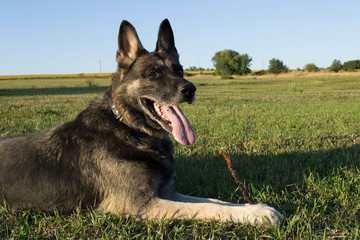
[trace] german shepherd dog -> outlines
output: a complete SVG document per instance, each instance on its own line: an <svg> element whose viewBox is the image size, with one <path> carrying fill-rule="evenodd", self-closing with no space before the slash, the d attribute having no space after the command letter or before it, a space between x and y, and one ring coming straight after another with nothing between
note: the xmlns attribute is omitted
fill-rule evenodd
<svg viewBox="0 0 360 240"><path fill-rule="evenodd" d="M179 106L182 102L193 103L196 89L192 83L184 79L184 74L175 45L173 32L169 22L166 18L160 25L155 52L149 52L143 48L135 29L129 22L123 21L120 26L116 58L118 68L112 79L112 83L102 99L95 101L74 119L34 135L10 138L1 138L0 143L0 201L13 210L30 209L51 212L56 209L64 213L72 212L78 207L94 207L99 213L108 212L121 216L132 216L138 220L149 219L168 219L189 220L193 219L269 225L279 224L282 220L281 214L271 207L259 203L254 205L229 203L211 199L186 196L175 191L174 184L175 175L173 155L173 145L167 133L173 134L175 140L184 145L194 144L195 133Z"/></svg>

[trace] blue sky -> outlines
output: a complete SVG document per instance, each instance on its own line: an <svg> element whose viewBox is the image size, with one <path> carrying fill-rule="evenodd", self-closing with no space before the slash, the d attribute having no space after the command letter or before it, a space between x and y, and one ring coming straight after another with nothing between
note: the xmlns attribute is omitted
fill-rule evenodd
<svg viewBox="0 0 360 240"><path fill-rule="evenodd" d="M190 66L213 67L211 59L218 50L232 49L242 54L247 52L253 59L251 69L267 69L269 60L273 58L281 59L290 69L302 68L306 63L314 63L320 67L329 67L334 59L344 61L360 59L360 0L354 0L291 0L224 0L220 1L186 0L179 1L163 0L159 1L83 0L64 0L60 1L40 0L7 0L0 3L0 75L38 74L93 73L100 71L100 59L102 72L112 72L116 70L115 54L117 47L117 36L120 23L124 19L130 21L135 27L144 47L154 51L159 24L165 18L169 19L174 30L176 46L180 54L180 60L185 68Z"/></svg>

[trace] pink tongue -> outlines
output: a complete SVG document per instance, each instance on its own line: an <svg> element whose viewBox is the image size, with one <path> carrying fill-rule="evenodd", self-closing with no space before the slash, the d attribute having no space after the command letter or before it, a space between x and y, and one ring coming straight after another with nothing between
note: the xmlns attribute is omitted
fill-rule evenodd
<svg viewBox="0 0 360 240"><path fill-rule="evenodd" d="M180 106L170 106L172 107L165 106L161 106L163 114L164 114L167 119L171 121L172 125L172 133L176 140L183 145L190 145L194 143L195 141L195 133L188 120L183 113L179 107Z"/></svg>

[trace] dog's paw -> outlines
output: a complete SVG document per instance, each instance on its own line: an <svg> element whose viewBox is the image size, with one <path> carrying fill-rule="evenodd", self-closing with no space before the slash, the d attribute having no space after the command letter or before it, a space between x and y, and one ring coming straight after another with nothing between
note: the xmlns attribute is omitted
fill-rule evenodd
<svg viewBox="0 0 360 240"><path fill-rule="evenodd" d="M249 216L249 220L251 220L251 223L257 225L264 225L269 226L278 225L282 223L283 219L281 213L276 210L276 209L265 204L257 203L258 204L251 205L249 205L253 207L251 216Z"/></svg>
<svg viewBox="0 0 360 240"><path fill-rule="evenodd" d="M257 225L272 226L281 224L283 220L281 213L276 210L276 209L265 204L259 203L257 203L253 205L245 204L246 211L244 213L242 217L242 220L238 218L239 222L245 223L249 223L253 225Z"/></svg>

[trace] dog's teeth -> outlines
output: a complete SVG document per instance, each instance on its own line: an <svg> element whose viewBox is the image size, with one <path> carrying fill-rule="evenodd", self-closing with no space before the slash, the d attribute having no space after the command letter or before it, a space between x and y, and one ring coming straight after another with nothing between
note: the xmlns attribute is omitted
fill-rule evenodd
<svg viewBox="0 0 360 240"><path fill-rule="evenodd" d="M154 103L154 108L156 112L160 117L164 118L159 105L155 102Z"/></svg>
<svg viewBox="0 0 360 240"><path fill-rule="evenodd" d="M155 102L154 103L154 108L159 117L161 117L162 120L167 121L169 120L164 116L164 115L161 110L161 108L159 104Z"/></svg>
<svg viewBox="0 0 360 240"><path fill-rule="evenodd" d="M154 108L157 113L157 114L161 116L162 115L161 112L160 107L155 101L154 106Z"/></svg>

